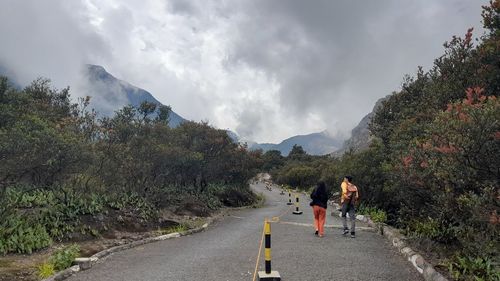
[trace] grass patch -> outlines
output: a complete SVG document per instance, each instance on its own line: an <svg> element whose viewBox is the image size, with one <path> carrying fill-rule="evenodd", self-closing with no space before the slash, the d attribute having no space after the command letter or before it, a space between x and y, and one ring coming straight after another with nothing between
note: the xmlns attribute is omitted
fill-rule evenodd
<svg viewBox="0 0 500 281"><path fill-rule="evenodd" d="M206 223L207 223L208 220L204 218L197 217L183 222L181 224L187 227L187 229L192 229L196 228L201 227Z"/></svg>
<svg viewBox="0 0 500 281"><path fill-rule="evenodd" d="M179 224L179 225L161 229L160 228L157 232L158 235L164 235L172 233L180 233L188 230L190 228L185 224Z"/></svg>
<svg viewBox="0 0 500 281"><path fill-rule="evenodd" d="M49 262L47 262L40 264L38 267L38 276L40 279L44 279L49 277L55 274L55 269L53 264Z"/></svg>

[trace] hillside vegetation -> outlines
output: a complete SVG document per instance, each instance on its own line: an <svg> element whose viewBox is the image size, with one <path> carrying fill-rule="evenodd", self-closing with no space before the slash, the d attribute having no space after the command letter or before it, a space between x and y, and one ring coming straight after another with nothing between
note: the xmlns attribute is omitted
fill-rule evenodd
<svg viewBox="0 0 500 281"><path fill-rule="evenodd" d="M167 210L171 213L182 215L209 216L212 211L224 206L239 206L252 204L256 197L249 189L247 181L256 174L258 160L243 147L231 141L225 130L217 130L204 123L186 122L174 128L168 127L170 108L146 102L137 107L127 106L116 112L113 117L97 119L96 113L88 108L89 98L80 99L78 103L71 103L69 89L55 90L47 80L41 78L22 90L12 87L6 77L1 77L0 84L0 254L15 253L29 253L47 247L55 241L80 240L102 235L116 228L121 228L126 231L137 231L163 225L159 210Z"/></svg>
<svg viewBox="0 0 500 281"><path fill-rule="evenodd" d="M406 76L401 91L394 93L385 100L375 113L370 124L370 130L374 140L369 148L360 152L348 152L339 159L330 159L305 155L298 148L286 159L267 153L266 168L271 170L274 178L282 183L297 187L309 187L319 180L324 180L336 192L343 175L353 175L355 184L360 187L363 207L377 208L387 212L387 222L400 228L410 237L437 253L443 253L438 259L456 280L499 280L500 194L499 188L500 172L500 62L500 1L495 1L483 9L483 21L486 32L475 42L473 38L473 30L469 28L464 38L454 37L444 45L445 53L435 60L433 67L427 72L420 68L414 76Z"/></svg>

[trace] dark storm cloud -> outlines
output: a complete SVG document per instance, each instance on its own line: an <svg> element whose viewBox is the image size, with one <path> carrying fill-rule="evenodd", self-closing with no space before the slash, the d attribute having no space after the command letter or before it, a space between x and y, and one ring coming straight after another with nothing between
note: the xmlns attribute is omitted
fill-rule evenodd
<svg viewBox="0 0 500 281"><path fill-rule="evenodd" d="M476 28L476 36L480 34L481 5L488 1L450 0L431 1L417 0L400 1L390 0L364 1L304 0L247 0L235 1L213 0L153 0L135 1L129 0L39 1L3 0L0 12L0 67L17 77L22 84L41 76L51 77L59 87L70 85L78 92L80 80L79 70L85 63L100 64L117 77L149 91L157 98L188 119L209 121L217 127L234 130L244 138L261 142L277 142L290 136L328 130L333 134L346 134L371 110L376 100L398 89L404 75L414 73L418 66L430 67L434 59L443 53L442 43L455 35L462 35L471 26Z"/></svg>
<svg viewBox="0 0 500 281"><path fill-rule="evenodd" d="M469 1L308 1L293 0L268 1L250 1L246 7L247 18L239 25L240 36L234 39L230 60L234 62L243 62L253 67L262 69L277 80L281 86L279 102L291 118L302 118L312 111L320 114L329 128L347 130L352 127L370 110L377 99L397 89L404 74L414 72L418 65L431 66L432 60L442 53L442 43L455 34L462 35L469 26L480 27L480 3Z"/></svg>

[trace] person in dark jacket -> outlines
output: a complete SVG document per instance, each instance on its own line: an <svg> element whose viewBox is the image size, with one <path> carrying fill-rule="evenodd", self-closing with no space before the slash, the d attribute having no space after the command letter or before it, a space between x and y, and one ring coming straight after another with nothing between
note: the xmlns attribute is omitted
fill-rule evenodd
<svg viewBox="0 0 500 281"><path fill-rule="evenodd" d="M318 182L317 186L310 196L313 201L309 204L312 206L314 215L314 225L316 229L315 235L322 237L324 236L324 227L326 219L326 211L327 207L328 195L326 190L326 186L324 182Z"/></svg>

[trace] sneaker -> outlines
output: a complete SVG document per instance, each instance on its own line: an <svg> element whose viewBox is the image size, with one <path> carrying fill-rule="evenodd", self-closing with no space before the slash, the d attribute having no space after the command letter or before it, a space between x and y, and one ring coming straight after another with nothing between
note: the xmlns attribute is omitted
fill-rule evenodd
<svg viewBox="0 0 500 281"><path fill-rule="evenodd" d="M321 234L317 236L320 238L323 238L325 236Z"/></svg>
<svg viewBox="0 0 500 281"><path fill-rule="evenodd" d="M347 235L349 232L349 230L348 229L344 229L343 231L343 235Z"/></svg>
<svg viewBox="0 0 500 281"><path fill-rule="evenodd" d="M352 231L350 237L353 238L355 238L355 233L353 232Z"/></svg>
<svg viewBox="0 0 500 281"><path fill-rule="evenodd" d="M318 230L316 230L314 234L314 235L318 236Z"/></svg>

